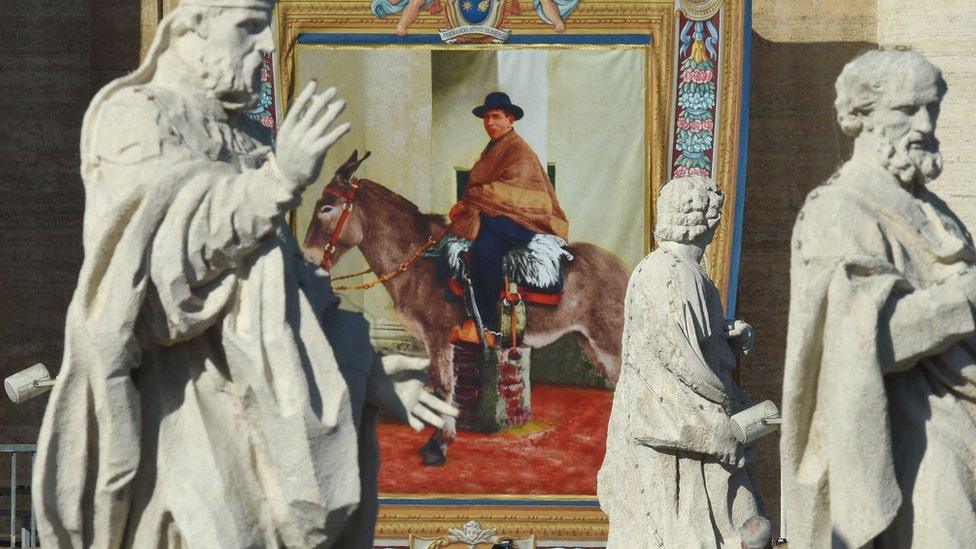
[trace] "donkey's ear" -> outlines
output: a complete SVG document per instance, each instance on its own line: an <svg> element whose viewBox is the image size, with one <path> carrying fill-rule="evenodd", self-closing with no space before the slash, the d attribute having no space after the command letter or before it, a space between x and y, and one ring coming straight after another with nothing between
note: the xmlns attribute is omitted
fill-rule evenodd
<svg viewBox="0 0 976 549"><path fill-rule="evenodd" d="M358 149L353 151L349 158L336 170L336 175L341 177L347 179L353 174L361 161L358 158Z"/></svg>
<svg viewBox="0 0 976 549"><path fill-rule="evenodd" d="M358 151L355 151L352 157L344 163L340 169L341 175L347 179L351 178L360 165L370 156L371 152L367 151L362 158L356 158Z"/></svg>

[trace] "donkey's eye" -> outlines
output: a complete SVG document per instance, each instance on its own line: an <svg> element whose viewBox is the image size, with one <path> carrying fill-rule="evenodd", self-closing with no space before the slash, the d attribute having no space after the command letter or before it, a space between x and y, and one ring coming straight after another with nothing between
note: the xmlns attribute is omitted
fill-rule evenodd
<svg viewBox="0 0 976 549"><path fill-rule="evenodd" d="M333 207L329 205L323 205L320 209L320 213L322 214L326 214L332 211Z"/></svg>

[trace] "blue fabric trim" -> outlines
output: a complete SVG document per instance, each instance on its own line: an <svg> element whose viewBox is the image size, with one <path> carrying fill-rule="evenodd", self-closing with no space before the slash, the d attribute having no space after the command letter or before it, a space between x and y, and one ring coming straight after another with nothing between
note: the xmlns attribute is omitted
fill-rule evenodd
<svg viewBox="0 0 976 549"><path fill-rule="evenodd" d="M735 215L733 230L728 291L728 305L726 313L728 320L734 319L736 310L740 260L744 225L744 216L746 193L748 140L749 128L751 65L752 0L745 0L744 4L743 35L743 59L741 91L739 149L736 201L734 209Z"/></svg>

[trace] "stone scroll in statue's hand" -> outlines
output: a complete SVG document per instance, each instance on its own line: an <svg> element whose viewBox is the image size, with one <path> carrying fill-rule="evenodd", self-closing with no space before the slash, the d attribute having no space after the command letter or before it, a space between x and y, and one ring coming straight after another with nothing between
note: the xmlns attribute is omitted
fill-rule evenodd
<svg viewBox="0 0 976 549"><path fill-rule="evenodd" d="M422 431L425 423L439 429L445 425L440 413L456 417L459 410L428 392L425 388L427 376L425 372L431 362L427 359L396 355L387 355L382 357L370 378L367 397L370 402L393 414L398 418L409 423L418 432Z"/></svg>

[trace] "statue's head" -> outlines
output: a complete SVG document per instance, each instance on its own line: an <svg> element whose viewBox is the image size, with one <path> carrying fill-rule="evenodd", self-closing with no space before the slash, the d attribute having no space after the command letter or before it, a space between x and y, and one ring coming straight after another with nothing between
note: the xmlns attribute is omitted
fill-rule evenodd
<svg viewBox="0 0 976 549"><path fill-rule="evenodd" d="M253 107L260 97L261 71L264 55L274 50L274 40L270 26L274 0L183 0L173 15L171 46L179 56L203 82L203 87L217 97L228 110L238 110Z"/></svg>
<svg viewBox="0 0 976 549"><path fill-rule="evenodd" d="M855 149L872 150L877 152L876 161L899 179L903 185L924 184L938 177L942 166L939 143L934 134L941 101L947 89L940 70L917 52L901 50L875 50L862 53L845 66L835 84L837 95L835 106L839 123L843 132L855 138Z"/></svg>
<svg viewBox="0 0 976 549"><path fill-rule="evenodd" d="M662 187L657 203L657 216L654 234L656 240L676 242L686 244L699 244L703 247L710 243L721 217L721 210L724 199L722 192L712 179L702 176L694 175L672 179Z"/></svg>

